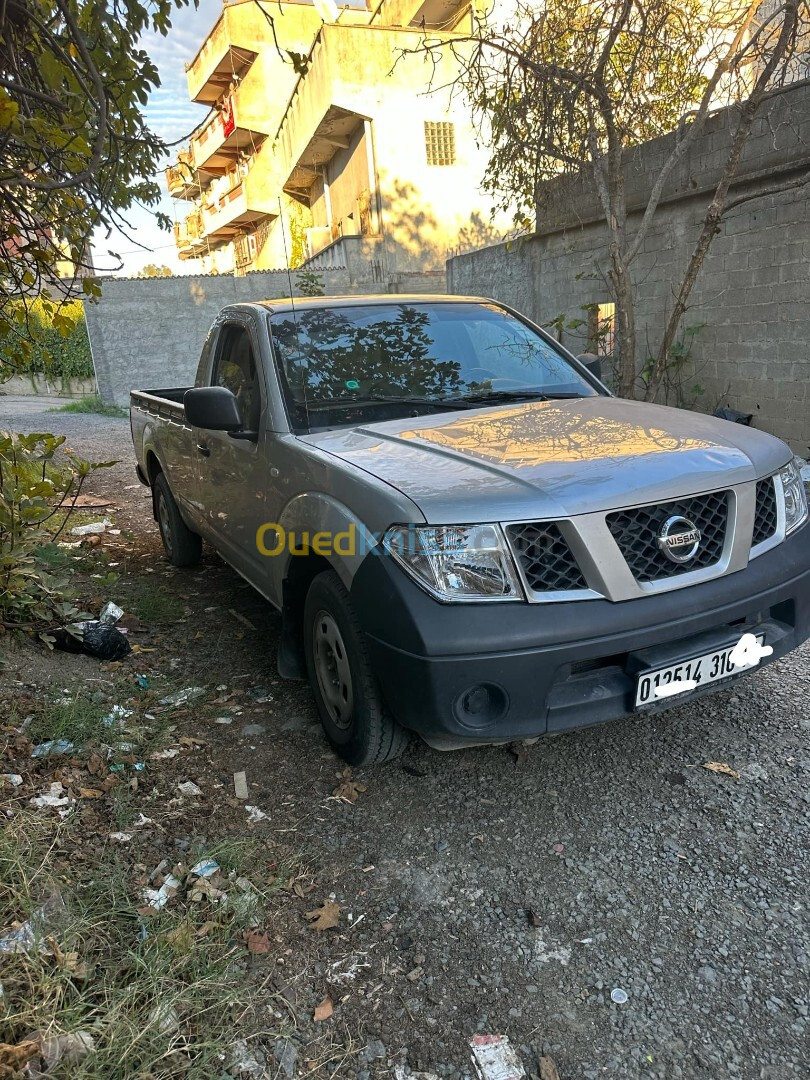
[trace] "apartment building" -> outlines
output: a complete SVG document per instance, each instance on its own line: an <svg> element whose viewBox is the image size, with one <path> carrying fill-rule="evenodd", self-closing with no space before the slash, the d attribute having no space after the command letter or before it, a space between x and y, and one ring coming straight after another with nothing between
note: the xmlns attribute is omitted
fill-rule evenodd
<svg viewBox="0 0 810 1080"><path fill-rule="evenodd" d="M487 155L477 144L468 109L449 89L456 63L448 49L436 64L416 51L426 30L451 42L470 30L474 11L469 0L380 0L372 8L332 7L332 0L317 0L317 5L296 0L230 0L186 71L190 97L209 111L167 175L169 190L178 208L175 235L180 258L198 260L202 272L238 273L300 264L310 269L345 265L356 283L377 282L412 288L433 277L442 289L447 251L465 250L500 236L490 221L488 197L479 190Z"/></svg>

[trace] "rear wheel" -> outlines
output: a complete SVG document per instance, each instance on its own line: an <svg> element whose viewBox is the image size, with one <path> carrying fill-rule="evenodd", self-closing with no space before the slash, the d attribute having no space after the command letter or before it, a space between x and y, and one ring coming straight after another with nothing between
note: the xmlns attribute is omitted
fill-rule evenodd
<svg viewBox="0 0 810 1080"><path fill-rule="evenodd" d="M190 567L196 565L201 558L202 544L201 537L190 529L183 520L164 474L160 472L155 479L153 487L155 512L167 558L174 565L180 567Z"/></svg>
<svg viewBox="0 0 810 1080"><path fill-rule="evenodd" d="M313 580L306 598L304 616L304 641L309 679L326 735L336 752L352 765L378 764L397 757L407 745L410 736L387 711L374 676L362 632L347 591L334 571L325 571Z"/></svg>

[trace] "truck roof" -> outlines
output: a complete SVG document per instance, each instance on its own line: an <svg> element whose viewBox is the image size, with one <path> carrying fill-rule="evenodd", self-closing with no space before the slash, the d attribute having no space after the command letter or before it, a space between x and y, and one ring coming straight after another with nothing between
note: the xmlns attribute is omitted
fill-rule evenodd
<svg viewBox="0 0 810 1080"><path fill-rule="evenodd" d="M228 305L229 308L260 307L272 313L313 308L332 308L375 305L411 303L436 303L457 302L492 303L485 298L444 294L361 294L359 295L307 297L284 298L243 302Z"/></svg>

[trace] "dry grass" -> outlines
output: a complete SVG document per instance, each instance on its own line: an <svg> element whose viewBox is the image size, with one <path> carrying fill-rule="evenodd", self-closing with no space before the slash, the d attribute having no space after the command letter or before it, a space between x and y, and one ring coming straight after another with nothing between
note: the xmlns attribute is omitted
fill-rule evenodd
<svg viewBox="0 0 810 1080"><path fill-rule="evenodd" d="M261 918L265 898L255 890L244 894L234 885L220 904L192 903L179 893L161 913L146 918L137 911L142 899L129 881L129 870L110 846L90 879L73 880L69 856L80 826L19 810L6 822L0 837L0 929L34 919L38 940L28 951L3 955L0 1041L16 1045L33 1032L45 1035L85 1032L92 1037L94 1049L80 1060L62 1063L52 1074L76 1080L114 1076L117 1080L161 1080L186 1076L201 1080L227 1076L228 1049L237 1036L276 1037L283 1033L269 997L249 974L250 960L242 940L243 932ZM229 864L237 870L248 855L246 845L231 844L227 851L210 852L226 871ZM49 911L38 923L36 915L44 903Z"/></svg>

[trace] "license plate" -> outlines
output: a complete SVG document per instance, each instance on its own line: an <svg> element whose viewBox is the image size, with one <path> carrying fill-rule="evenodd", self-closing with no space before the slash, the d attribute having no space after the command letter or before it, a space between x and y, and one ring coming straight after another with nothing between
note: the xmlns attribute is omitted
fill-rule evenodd
<svg viewBox="0 0 810 1080"><path fill-rule="evenodd" d="M672 665L643 672L638 678L635 703L636 708L655 703L673 700L681 700L687 695L707 685L753 669L751 665L744 665L738 668L730 658L736 647L737 643ZM655 690L659 687L670 687L679 682L686 682L691 679L697 686L687 685L682 692L657 695ZM764 644L764 635L760 634L755 637L760 646Z"/></svg>

